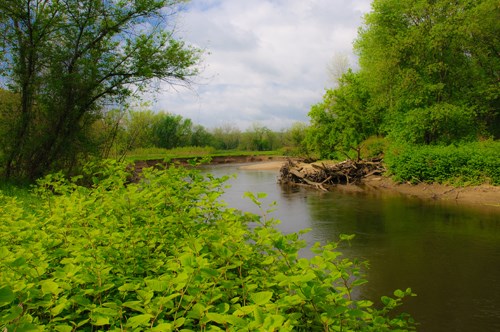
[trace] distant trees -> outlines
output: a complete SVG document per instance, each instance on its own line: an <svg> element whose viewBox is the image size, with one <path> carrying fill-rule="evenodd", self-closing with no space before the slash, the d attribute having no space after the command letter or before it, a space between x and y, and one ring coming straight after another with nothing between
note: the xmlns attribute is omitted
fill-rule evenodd
<svg viewBox="0 0 500 332"><path fill-rule="evenodd" d="M263 151L267 151L276 149L278 145L278 141L275 133L268 128L257 123L254 123L242 136L242 141L240 147L246 150Z"/></svg>
<svg viewBox="0 0 500 332"><path fill-rule="evenodd" d="M307 141L324 156L338 152L345 152L371 135L389 136L398 141L417 144L449 144L453 142L475 140L479 137L500 137L500 32L500 8L496 0L427 1L373 0L372 10L366 17L355 44L360 63L360 71L343 73L336 88L327 90L322 102L312 107L310 114L312 124Z"/></svg>
<svg viewBox="0 0 500 332"><path fill-rule="evenodd" d="M135 149L148 148L174 149L181 147L212 147L218 151L231 150L266 151L281 149L284 145L290 148L296 147L299 139L305 137L305 127L300 129L296 128L292 137L289 133L292 129L282 132L275 132L266 127L256 123L251 126L244 132L234 125L228 124L209 129L201 125L194 124L191 119L167 112L154 112L142 106L136 109L112 110L107 111L104 116L93 124L91 136L93 140L100 142L101 153L102 157L124 158L127 153ZM2 103L0 98L0 108Z"/></svg>
<svg viewBox="0 0 500 332"><path fill-rule="evenodd" d="M168 24L175 6L184 0L160 0L112 1L91 0L85 1L53 1L13 0L0 2L0 78L19 98L19 105L8 112L7 118L11 120L7 132L1 133L9 138L1 148L1 171L5 177L23 177L34 178L54 169L70 169L77 159L89 153L95 144L90 139L89 133L94 122L100 117L104 104L121 102L136 91L150 88L153 81L162 81L172 84L187 83L192 76L197 74L196 64L199 60L199 51L172 37Z"/></svg>

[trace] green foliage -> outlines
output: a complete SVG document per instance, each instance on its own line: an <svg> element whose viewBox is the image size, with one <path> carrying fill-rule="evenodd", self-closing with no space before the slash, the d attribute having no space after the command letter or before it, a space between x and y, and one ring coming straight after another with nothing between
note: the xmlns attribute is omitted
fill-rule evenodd
<svg viewBox="0 0 500 332"><path fill-rule="evenodd" d="M213 136L214 147L219 150L233 150L237 149L240 145L241 138L242 134L240 130L235 126L228 124L222 126L214 128L211 132Z"/></svg>
<svg viewBox="0 0 500 332"><path fill-rule="evenodd" d="M286 155L305 157L309 156L310 152L308 148L306 138L309 127L307 124L300 122L296 122L288 129L283 133L283 141L284 147L282 148Z"/></svg>
<svg viewBox="0 0 500 332"><path fill-rule="evenodd" d="M367 282L362 278L360 265L343 257L337 250L337 243L313 247L314 257L310 259L300 258L297 252L306 245L297 233L284 235L274 227L277 221L266 217L266 211L260 216L241 212L227 207L219 200L225 180L202 175L196 171L173 167L165 170L145 170L143 179L138 183L125 185L128 177L124 167L108 161L103 164L89 165L86 169L93 181L93 187L83 187L76 184L77 178L69 180L59 174L51 175L39 181L36 191L43 201L33 214L24 210L17 199L0 194L0 325L0 329L8 331L93 331L100 330L123 331L189 331L193 330L304 331L382 331L415 329L408 315L392 313L400 305L403 297L411 294L411 290L394 292L394 297L382 297L380 304L353 298L354 289ZM264 196L248 194L249 198L262 207L258 199Z"/></svg>
<svg viewBox="0 0 500 332"><path fill-rule="evenodd" d="M500 33L500 8L496 0L463 1L453 2L444 0L428 1L374 0L371 11L365 18L365 23L359 33L356 45L361 67L360 73L370 95L370 108L379 110L385 116L384 131L410 137L412 143L439 143L442 139L448 143L474 134L474 130L485 130L487 136L499 137L498 125L500 100L500 87L498 77L500 62L498 52L500 41L497 37Z"/></svg>
<svg viewBox="0 0 500 332"><path fill-rule="evenodd" d="M444 103L440 103L423 109L414 109L405 114L403 119L400 124L396 124L390 135L398 141L413 144L450 144L454 142L465 141L473 141L480 135L481 129L478 122L474 110L466 107L459 107Z"/></svg>
<svg viewBox="0 0 500 332"><path fill-rule="evenodd" d="M386 139L382 137L378 136L371 136L365 140L360 144L361 148L360 154L363 159L369 159L383 156L387 148L388 144Z"/></svg>
<svg viewBox="0 0 500 332"><path fill-rule="evenodd" d="M500 142L486 141L466 144L458 146L453 145L445 146L404 146L392 147L391 151L386 156L385 160L389 169L398 181L408 181L412 183L425 182L451 183L457 185L488 183L495 185L500 185L500 169L499 165L500 157Z"/></svg>
<svg viewBox="0 0 500 332"><path fill-rule="evenodd" d="M158 120L154 124L152 132L154 144L156 147L168 149L190 145L192 130L192 121L189 119L185 119L181 116L167 113L162 113Z"/></svg>
<svg viewBox="0 0 500 332"><path fill-rule="evenodd" d="M311 119L311 126L308 132L307 139L309 147L317 150L322 158L337 158L343 155L349 155L350 152L359 150L361 142L370 136L377 134L378 126L380 122L379 116L375 112L371 112L368 106L369 96L359 74L354 73L350 70L343 75L339 81L339 86L335 89L326 91L322 102L317 104L312 107L309 115Z"/></svg>
<svg viewBox="0 0 500 332"><path fill-rule="evenodd" d="M268 128L259 124L255 123L242 135L240 142L239 149L254 151L267 151L274 150L279 147L279 143L276 134Z"/></svg>

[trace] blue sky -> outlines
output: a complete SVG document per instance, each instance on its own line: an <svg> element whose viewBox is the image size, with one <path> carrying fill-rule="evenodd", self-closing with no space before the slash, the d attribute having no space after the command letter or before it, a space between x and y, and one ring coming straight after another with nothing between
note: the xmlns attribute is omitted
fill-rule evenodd
<svg viewBox="0 0 500 332"><path fill-rule="evenodd" d="M176 35L189 43L206 50L203 65L204 69L192 89L172 88L167 87L155 98L154 109L178 114L208 128L230 124L245 130L255 123L276 130L284 129L297 121L308 121L307 113L312 105L320 101L325 89L332 86L327 67L335 54L347 55L353 67L357 61L352 54L352 43L355 38L363 16L370 8L371 0L191 0L176 18Z"/></svg>

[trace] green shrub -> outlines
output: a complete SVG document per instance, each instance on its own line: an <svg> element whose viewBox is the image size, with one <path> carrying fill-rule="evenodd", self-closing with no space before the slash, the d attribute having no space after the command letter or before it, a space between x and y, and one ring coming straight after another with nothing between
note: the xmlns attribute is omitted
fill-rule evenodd
<svg viewBox="0 0 500 332"><path fill-rule="evenodd" d="M458 146L453 145L447 146L418 146L392 147L385 160L390 171L398 181L408 181L413 183L422 182L428 182L449 183L457 185L489 183L496 185L500 185L500 142L496 141L486 141L480 142L470 143Z"/></svg>
<svg viewBox="0 0 500 332"><path fill-rule="evenodd" d="M17 199L0 194L0 331L146 331L189 331L193 330L228 331L315 331L380 331L413 329L412 319L403 314L396 315L391 313L412 290L394 291L394 298L384 296L377 309L371 301L352 298L353 289L364 283L359 265L343 257L336 249L337 243L314 247L315 258L299 258L298 251L306 245L295 232L284 236L274 226L278 221L265 217L241 212L227 207L219 201L224 180L202 175L198 171L172 167L165 170L146 170L141 183L125 185L127 174L122 167L108 162L94 178L93 188L78 186L75 179L68 180L57 174L41 180L36 191L43 202L33 214L24 211ZM261 195L247 194L259 207Z"/></svg>

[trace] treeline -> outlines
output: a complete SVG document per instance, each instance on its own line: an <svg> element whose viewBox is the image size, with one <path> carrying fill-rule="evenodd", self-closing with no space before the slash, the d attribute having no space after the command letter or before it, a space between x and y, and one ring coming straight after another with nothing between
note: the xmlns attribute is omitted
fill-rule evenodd
<svg viewBox="0 0 500 332"><path fill-rule="evenodd" d="M112 110L93 124L94 139L101 142L100 147L103 157L119 158L137 149L152 148L171 149L183 147L211 147L218 151L236 150L259 151L271 151L282 149L284 154L295 154L300 153L296 147L302 138L297 138L296 132L297 128L306 126L298 123L290 129L279 131L273 131L265 126L255 123L244 131L234 125L228 124L208 129L201 125L193 123L191 119L167 112L154 112L150 110Z"/></svg>
<svg viewBox="0 0 500 332"><path fill-rule="evenodd" d="M348 70L338 79L336 87L327 90L321 102L313 106L310 112L311 128L307 137L308 146L324 157L334 158L348 154L353 156L362 149L365 141L371 137L382 137L401 146L415 145L419 146L460 144L481 140L500 138L500 32L500 8L497 0L424 1L375 0L372 4L372 11L366 15L355 44L355 49L359 58L360 67L358 71Z"/></svg>

